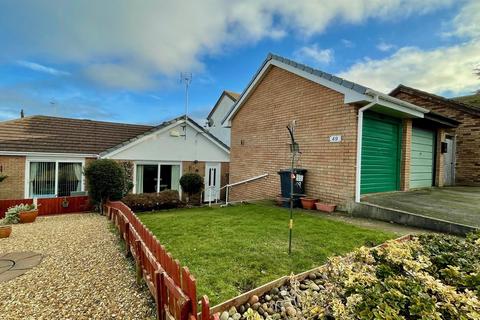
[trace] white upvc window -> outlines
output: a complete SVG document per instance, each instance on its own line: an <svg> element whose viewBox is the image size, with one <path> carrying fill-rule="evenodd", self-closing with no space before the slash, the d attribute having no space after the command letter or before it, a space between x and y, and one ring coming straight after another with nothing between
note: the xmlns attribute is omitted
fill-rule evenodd
<svg viewBox="0 0 480 320"><path fill-rule="evenodd" d="M74 192L80 192L84 191L84 178L83 174L84 160L70 159L46 159L41 158L37 159L28 159L26 165L26 170L25 197L30 198L48 197L69 196Z"/></svg>
<svg viewBox="0 0 480 320"><path fill-rule="evenodd" d="M133 192L137 194L146 193L158 192L169 189L178 191L181 193L179 182L182 170L182 164L178 162L158 162L140 161L135 163L135 168L134 172L135 180Z"/></svg>

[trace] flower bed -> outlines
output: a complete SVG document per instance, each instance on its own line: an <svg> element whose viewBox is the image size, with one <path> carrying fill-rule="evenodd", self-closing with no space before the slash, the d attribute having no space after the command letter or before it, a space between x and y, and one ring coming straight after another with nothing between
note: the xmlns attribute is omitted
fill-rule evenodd
<svg viewBox="0 0 480 320"><path fill-rule="evenodd" d="M286 281L282 281L261 296L251 295L248 301L222 312L220 316L221 320L234 319L279 319L283 318L312 319L480 319L480 239L480 233L469 235L466 239L442 235L422 235L405 242L388 242L387 245L372 249L362 248L343 257L331 258L328 263L307 275L292 277Z"/></svg>

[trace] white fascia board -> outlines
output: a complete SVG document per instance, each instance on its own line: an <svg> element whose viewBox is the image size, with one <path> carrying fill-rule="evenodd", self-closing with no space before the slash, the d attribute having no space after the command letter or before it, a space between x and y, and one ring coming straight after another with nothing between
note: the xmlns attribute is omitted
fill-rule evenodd
<svg viewBox="0 0 480 320"><path fill-rule="evenodd" d="M177 121L167 126L154 131L121 147L110 152L105 154L100 154L100 158L108 158L113 156L134 146L148 139L152 136L169 130L175 127L180 124L185 122L184 118ZM208 135L203 131L199 129L196 125L192 124L190 120L187 120L187 124L198 132L203 134L207 138L228 154L230 153L229 150L224 147Z"/></svg>
<svg viewBox="0 0 480 320"><path fill-rule="evenodd" d="M100 156L97 154L88 154L66 153L59 153L37 152L25 152L5 151L0 151L0 156L21 156L38 157L42 157L47 158L45 157L64 158L97 158Z"/></svg>
<svg viewBox="0 0 480 320"><path fill-rule="evenodd" d="M223 122L223 127L231 127L231 120L241 106L260 81L271 66L275 66L290 72L304 78L321 85L343 94L344 96L344 103L346 104L363 101L369 101L370 97L331 81L295 67L284 63L274 59L270 59L263 67L237 102L233 109Z"/></svg>
<svg viewBox="0 0 480 320"><path fill-rule="evenodd" d="M423 118L423 114L428 113L431 111L427 109L408 102L391 96L368 88L366 94L368 95L377 96L382 100L380 104L382 105L386 102L390 104L385 106L389 107L393 105L401 106L413 110L411 111L416 111L422 114L421 118Z"/></svg>

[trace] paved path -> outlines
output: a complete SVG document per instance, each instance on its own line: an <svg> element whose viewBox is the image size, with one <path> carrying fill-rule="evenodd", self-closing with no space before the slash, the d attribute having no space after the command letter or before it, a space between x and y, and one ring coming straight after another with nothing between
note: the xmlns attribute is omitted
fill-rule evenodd
<svg viewBox="0 0 480 320"><path fill-rule="evenodd" d="M32 251L44 255L40 264L20 276L0 284L0 318L4 320L27 319L151 319L155 311L148 293L135 284L135 277L131 265L124 257L119 248L116 236L110 231L107 219L96 214L73 214L38 218L35 223L14 225L10 238L0 239L0 256L13 251Z"/></svg>
<svg viewBox="0 0 480 320"><path fill-rule="evenodd" d="M382 193L364 196L362 200L381 206L405 211L436 218L476 227L480 227L480 187L446 187L444 188L434 188L424 189L406 192Z"/></svg>

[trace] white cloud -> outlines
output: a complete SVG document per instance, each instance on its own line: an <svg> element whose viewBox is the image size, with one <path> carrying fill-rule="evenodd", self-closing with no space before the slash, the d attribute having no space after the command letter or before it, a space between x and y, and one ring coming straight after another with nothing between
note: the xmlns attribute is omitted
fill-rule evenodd
<svg viewBox="0 0 480 320"><path fill-rule="evenodd" d="M114 88L127 88L135 90L141 90L153 88L155 84L146 71L127 66L109 63L105 63L103 64L92 64L87 66L84 72L86 76L95 82L98 82L99 84Z"/></svg>
<svg viewBox="0 0 480 320"><path fill-rule="evenodd" d="M387 58L378 60L366 60L355 64L339 76L387 93L399 84L403 84L434 93L440 94L445 93L458 94L472 92L480 87L480 81L473 73L473 68L480 62L480 41L472 41L449 47L442 47L431 50L423 50L412 47L403 47Z"/></svg>
<svg viewBox="0 0 480 320"><path fill-rule="evenodd" d="M452 36L457 36L480 39L480 1L476 0L471 0L464 5L458 14L453 20L451 24L453 31L446 34Z"/></svg>
<svg viewBox="0 0 480 320"><path fill-rule="evenodd" d="M386 52L391 50L395 48L396 46L392 44L382 41L375 47L381 51Z"/></svg>
<svg viewBox="0 0 480 320"><path fill-rule="evenodd" d="M183 70L198 72L203 70L202 60L207 55L215 55L233 47L250 45L265 38L277 39L293 32L306 36L321 33L330 23L360 23L368 19L396 19L413 14L426 13L452 4L454 0L345 0L329 1L254 0L236 1L210 0L200 1L168 0L161 1L153 0L137 2L125 0L111 1L29 1L3 1L0 5L0 37L2 44L0 59L16 58L21 59L37 56L82 68L91 64L117 64L121 69L113 71L111 67L98 67L88 68L87 72L98 81L105 81L107 85L115 84L126 85L132 84L134 88L141 88L161 76L172 76ZM113 74L123 75L125 79L112 79Z"/></svg>
<svg viewBox="0 0 480 320"><path fill-rule="evenodd" d="M49 74L58 76L63 75L69 75L70 73L63 71L50 67L49 67L33 62L21 60L17 60L17 64L21 66L32 70Z"/></svg>
<svg viewBox="0 0 480 320"><path fill-rule="evenodd" d="M342 44L347 48L351 48L355 47L355 43L347 39L341 39Z"/></svg>
<svg viewBox="0 0 480 320"><path fill-rule="evenodd" d="M295 59L299 60L306 63L310 63L314 65L322 65L329 64L333 59L333 49L323 49L319 48L317 44L314 44L310 46L305 46L300 48L294 52Z"/></svg>

